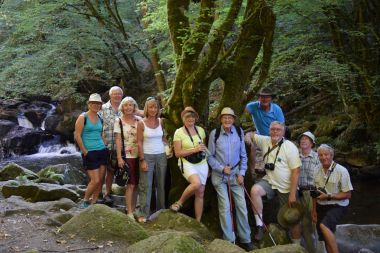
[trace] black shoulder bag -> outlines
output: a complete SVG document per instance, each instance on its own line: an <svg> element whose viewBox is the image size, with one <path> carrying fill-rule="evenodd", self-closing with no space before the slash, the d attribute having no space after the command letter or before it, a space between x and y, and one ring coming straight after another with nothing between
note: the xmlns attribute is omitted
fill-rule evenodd
<svg viewBox="0 0 380 253"><path fill-rule="evenodd" d="M129 177L129 168L125 155L124 138L122 122L121 118L119 118L119 123L121 131L122 147L122 158L124 162L124 165L121 169L119 166L115 173L115 183L120 186L124 186L128 183Z"/></svg>

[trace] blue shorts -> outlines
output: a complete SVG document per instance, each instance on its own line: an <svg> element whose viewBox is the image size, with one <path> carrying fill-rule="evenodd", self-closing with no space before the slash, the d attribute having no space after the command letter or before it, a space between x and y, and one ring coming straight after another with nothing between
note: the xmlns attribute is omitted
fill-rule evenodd
<svg viewBox="0 0 380 253"><path fill-rule="evenodd" d="M101 165L105 165L105 167L108 163L108 150L106 149L102 149L104 150L97 150L89 151L85 157L82 153L82 155L83 165L85 170L92 170L99 169Z"/></svg>

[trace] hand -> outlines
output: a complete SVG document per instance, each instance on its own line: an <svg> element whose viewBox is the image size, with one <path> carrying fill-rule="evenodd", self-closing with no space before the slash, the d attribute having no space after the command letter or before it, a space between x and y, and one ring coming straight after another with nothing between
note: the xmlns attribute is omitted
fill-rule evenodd
<svg viewBox="0 0 380 253"><path fill-rule="evenodd" d="M231 172L231 167L229 166L225 166L223 169L223 173L229 175Z"/></svg>
<svg viewBox="0 0 380 253"><path fill-rule="evenodd" d="M238 184L240 185L244 185L244 177L240 175L237 175L236 178Z"/></svg>
<svg viewBox="0 0 380 253"><path fill-rule="evenodd" d="M148 166L145 160L141 161L140 162L140 170L144 172L147 172L148 170Z"/></svg>
<svg viewBox="0 0 380 253"><path fill-rule="evenodd" d="M253 145L252 144L253 136L254 136L254 132L249 132L245 134L244 139L245 143L249 146Z"/></svg>
<svg viewBox="0 0 380 253"><path fill-rule="evenodd" d="M317 191L321 194L317 197L317 199L322 201L327 200L328 196L329 195L319 190Z"/></svg>
<svg viewBox="0 0 380 253"><path fill-rule="evenodd" d="M125 164L124 160L121 158L116 159L118 160L118 166L119 168L123 168Z"/></svg>
<svg viewBox="0 0 380 253"><path fill-rule="evenodd" d="M89 151L86 150L82 151L83 155L83 156L87 156L88 152Z"/></svg>
<svg viewBox="0 0 380 253"><path fill-rule="evenodd" d="M290 194L289 193L288 202L289 207L292 207L296 202L296 198L295 194Z"/></svg>
<svg viewBox="0 0 380 253"><path fill-rule="evenodd" d="M205 151L206 151L207 147L204 145L206 144L200 143L197 147L196 149L199 150L196 152Z"/></svg>

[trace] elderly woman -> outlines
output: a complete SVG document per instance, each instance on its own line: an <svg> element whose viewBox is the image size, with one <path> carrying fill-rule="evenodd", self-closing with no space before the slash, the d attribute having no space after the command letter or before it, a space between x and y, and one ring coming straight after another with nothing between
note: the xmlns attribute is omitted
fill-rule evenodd
<svg viewBox="0 0 380 253"><path fill-rule="evenodd" d="M85 208L97 201L101 189L101 180L104 176L107 163L108 155L107 149L102 138L102 132L103 124L101 119L98 115L98 113L101 109L102 103L101 96L95 93L90 95L88 102L88 111L80 115L76 121L75 126L75 139L79 147L82 154L84 169L86 170L90 180L87 187L83 201L80 206L80 208Z"/></svg>
<svg viewBox="0 0 380 253"><path fill-rule="evenodd" d="M138 123L137 130L138 149L140 165L139 197L140 205L140 209L138 215L138 222L145 222L150 213L150 204L151 200L153 175L155 175L156 188L157 194L157 200L156 209L165 209L165 182L167 166L167 160L164 145L165 139L162 125L163 123L159 116L160 109L159 102L155 97L149 97L146 102L144 108L144 119Z"/></svg>
<svg viewBox="0 0 380 253"><path fill-rule="evenodd" d="M319 240L325 242L325 247L328 253L338 253L338 248L334 233L337 225L345 214L351 197L351 192L353 189L347 169L333 161L334 156L334 152L333 148L326 144L322 144L317 150L321 166L319 170L317 170L315 177L315 183L317 190L311 192L311 196L313 197L313 205L312 216L313 220L316 224L319 237Z"/></svg>
<svg viewBox="0 0 380 253"><path fill-rule="evenodd" d="M171 205L170 209L177 212L181 209L184 202L190 197L195 194L195 199L194 203L195 215L196 220L200 222L203 211L203 199L205 186L208 174L208 169L207 160L205 154L206 149L205 142L206 135L204 129L195 125L195 124L199 117L196 111L191 107L187 107L181 112L181 116L184 126L176 130L175 132L173 141L175 154L178 159L179 165L186 180L190 183L184 191L178 201Z"/></svg>
<svg viewBox="0 0 380 253"><path fill-rule="evenodd" d="M123 116L115 120L114 129L116 144L116 148L118 167L123 168L126 162L129 168L129 180L126 187L125 198L126 213L130 218L134 218L133 214L135 210L137 198L137 188L139 177L138 178L139 168L137 134L137 128L138 122L142 119L138 116L135 116L136 111L138 110L138 106L135 100L131 97L126 97L120 102L119 110ZM123 150L126 153L122 153Z"/></svg>

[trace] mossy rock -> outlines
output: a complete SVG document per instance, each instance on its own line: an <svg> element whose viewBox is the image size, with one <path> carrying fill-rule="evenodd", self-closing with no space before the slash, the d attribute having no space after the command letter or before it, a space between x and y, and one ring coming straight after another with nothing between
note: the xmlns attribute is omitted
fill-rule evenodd
<svg viewBox="0 0 380 253"><path fill-rule="evenodd" d="M144 228L121 212L104 205L95 204L91 206L72 218L61 227L61 231L68 234L74 234L79 237L86 239L92 239L104 241L118 241L130 245L144 239L148 238L148 234Z"/></svg>
<svg viewBox="0 0 380 253"><path fill-rule="evenodd" d="M25 176L29 179L31 180L39 178L38 177L38 175L32 171L29 170L23 167L22 167L15 163L11 163L7 165L0 170L0 181L5 181L15 179L19 176Z"/></svg>
<svg viewBox="0 0 380 253"><path fill-rule="evenodd" d="M155 230L174 230L188 233L195 239L199 241L206 240L211 241L215 238L211 232L201 223L190 217L181 213L176 213L170 210L161 210L157 212L151 216L151 221L148 225L150 229Z"/></svg>
<svg viewBox="0 0 380 253"><path fill-rule="evenodd" d="M59 164L55 165L49 166L41 170L37 173L38 176L42 178L49 176L49 171L54 173L56 174L61 174L62 176L57 175L57 177L51 178L62 184L70 184L81 185L86 184L88 180L86 174L81 170L74 168L69 164Z"/></svg>
<svg viewBox="0 0 380 253"><path fill-rule="evenodd" d="M188 253L205 253L207 252L204 247L192 238L188 236L184 235L179 232L168 232L158 235L149 237L149 238L138 242L129 247L127 251L129 253L144 253L148 252L163 253L175 252Z"/></svg>
<svg viewBox="0 0 380 253"><path fill-rule="evenodd" d="M284 245L279 245L255 250L249 252L253 253L308 253L302 246L295 244L288 244Z"/></svg>
<svg viewBox="0 0 380 253"><path fill-rule="evenodd" d="M260 243L260 248L264 248L273 246L274 244L272 240L273 239L277 246L278 245L285 245L291 243L290 239L288 237L286 230L285 230L279 225L272 223L268 226L269 233L265 233L263 240ZM273 237L271 239L270 234ZM288 251L291 252L293 251Z"/></svg>
<svg viewBox="0 0 380 253"><path fill-rule="evenodd" d="M246 251L236 245L235 245L228 241L219 239L216 239L210 243L207 247L207 252L210 253L221 253L219 252L228 253L242 253Z"/></svg>

